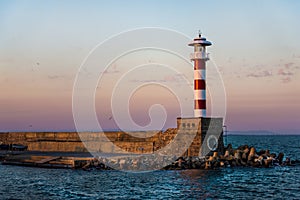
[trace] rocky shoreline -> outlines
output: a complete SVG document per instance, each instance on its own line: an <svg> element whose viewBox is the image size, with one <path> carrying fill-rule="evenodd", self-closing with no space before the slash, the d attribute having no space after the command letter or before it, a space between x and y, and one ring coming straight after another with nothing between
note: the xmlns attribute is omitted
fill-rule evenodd
<svg viewBox="0 0 300 200"><path fill-rule="evenodd" d="M176 162L169 166L167 166L163 169L216 169L226 167L246 167L267 168L277 166L293 166L300 162L292 160L288 157L284 158L284 153L280 153L277 155L274 153L272 153L268 150L261 150L257 152L256 151L255 147L250 147L246 145L241 146L234 150L231 145L228 145L224 155L219 155L215 151L212 156L206 156L205 158L189 157L180 157Z"/></svg>
<svg viewBox="0 0 300 200"><path fill-rule="evenodd" d="M294 166L300 163L300 162L296 160L292 160L288 157L285 157L282 152L277 155L276 153L272 153L268 150L264 150L256 151L255 147L250 147L246 145L241 146L236 149L235 150L230 143L225 149L224 155L219 155L218 152L212 152L212 155L203 157L179 157L173 162L168 162L172 164L169 164L162 168L164 170L173 170L196 169L216 169L228 167L245 167L266 168L278 166ZM150 159L142 156L133 159L124 157L116 159L112 162L111 160L104 158L94 158L86 162L82 163L77 163L76 168L80 168L84 170L98 169L103 170L111 170L115 169L124 170L129 170L142 169L141 165L149 165ZM155 163L150 163L150 165L153 165L153 169L155 169ZM161 161L167 163L166 159Z"/></svg>

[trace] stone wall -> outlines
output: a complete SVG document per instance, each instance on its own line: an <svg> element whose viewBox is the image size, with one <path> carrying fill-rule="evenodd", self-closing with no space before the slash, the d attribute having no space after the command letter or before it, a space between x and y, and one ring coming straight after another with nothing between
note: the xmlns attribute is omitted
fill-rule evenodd
<svg viewBox="0 0 300 200"><path fill-rule="evenodd" d="M119 131L120 132L106 132L102 133L94 132L86 132L78 134L77 132L18 132L0 133L0 143L9 144L22 144L28 146L28 150L35 151L52 151L75 152L87 152L86 145L89 151L97 152L116 153L128 152L133 153L151 153L169 144L174 138L178 134L183 141L189 137L193 138L193 141L186 152L184 156L201 156L200 147L207 144L206 138L207 134L212 135L220 135L218 144L217 151L222 151L223 146L222 123L222 118L177 118L177 128L171 128L164 131L156 131L134 132L127 133Z"/></svg>
<svg viewBox="0 0 300 200"><path fill-rule="evenodd" d="M121 132L106 132L102 133L92 132L79 133L75 132L18 132L0 133L0 143L7 144L18 144L27 145L29 151L66 151L70 152L74 151L79 152L87 152L86 145L90 151L98 152L121 153L123 149L125 152L140 153L151 153L155 150L162 147L166 144L166 140L172 140L175 134L175 129L169 129L164 132L160 131L134 132L129 133ZM114 147L116 146L120 149Z"/></svg>

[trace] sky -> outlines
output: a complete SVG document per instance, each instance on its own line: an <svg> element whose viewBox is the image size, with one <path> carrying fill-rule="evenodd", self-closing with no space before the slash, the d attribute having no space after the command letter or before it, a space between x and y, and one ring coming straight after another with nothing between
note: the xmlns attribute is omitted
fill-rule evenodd
<svg viewBox="0 0 300 200"><path fill-rule="evenodd" d="M295 0L219 1L120 1L66 1L29 1L0 0L0 131L75 131L74 112L74 90L80 73L87 71L85 78L98 80L97 85L87 86L91 88L79 92L83 98L88 95L85 91L94 90L93 104L98 121L103 129L117 129L119 125L126 129L134 129L138 127L159 128L176 127L176 118L180 116L193 116L193 92L191 88L192 64L184 61L189 59L189 54L182 53L183 59L168 52L150 49L137 50L121 56L115 53L120 49L125 49L139 41L173 44L175 49L184 52L188 51L188 42L197 36L199 28L206 38L214 44L206 50L210 53L210 59L207 63L207 81L212 85L221 76L226 96L226 112L224 124L231 130L267 130L285 133L300 133L300 24L300 2ZM155 33L146 35L133 34L117 44L118 38L127 37L126 31L154 27L165 30L162 37L155 37ZM109 66L98 64L110 56L115 56ZM85 108L83 103L79 115L86 120L87 130L89 121L84 114ZM216 91L208 88L208 112L211 115L209 94ZM218 69L219 75L212 72L213 68ZM101 53L96 47L106 51ZM136 69L136 65L146 65ZM155 120L151 125L151 119L165 119ZM170 32L170 37L163 35Z"/></svg>

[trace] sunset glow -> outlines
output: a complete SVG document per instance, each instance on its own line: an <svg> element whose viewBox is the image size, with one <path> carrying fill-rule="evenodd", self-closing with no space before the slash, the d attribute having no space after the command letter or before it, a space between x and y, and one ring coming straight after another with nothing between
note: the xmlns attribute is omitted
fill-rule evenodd
<svg viewBox="0 0 300 200"><path fill-rule="evenodd" d="M226 124L230 130L267 130L285 133L300 132L300 39L299 13L300 1L257 1L245 2L233 1L220 5L216 2L180 1L109 1L90 1L61 1L30 1L0 1L0 131L44 131L75 130L72 111L72 93L75 80L81 65L92 49L112 36L131 29L147 27L157 27L174 30L187 36L192 40L197 34L199 29L214 44L206 50L210 53L210 59L207 63L207 81L213 83L215 75L210 73L211 66L217 66L220 71L226 91L227 107ZM185 116L193 116L193 90L188 90L193 73L192 62L186 63L177 57L167 53L148 50L141 52L134 52L118 59L103 74L95 92L95 106L99 122L103 124L105 129L118 129L111 115L109 95L114 85L124 72L130 70L138 64L147 63L154 71L148 71L142 78L139 73L125 78L120 87L129 88L134 83L142 84L153 81L168 83L181 91L184 96ZM176 118L181 115L178 100L172 92L158 85L146 85L135 91L129 102L129 108L133 121L142 127L149 124L149 108L155 104L161 104L168 114L164 128L176 127ZM182 67L188 75L169 71L161 66L162 61L168 61L169 66L176 68L191 65L190 72ZM187 48L188 41L182 44L174 41L175 45ZM115 49L107 48L107 54L113 54ZM198 9L205 4L206 10ZM116 103L123 104L121 97ZM189 60L189 55L185 55L185 59Z"/></svg>

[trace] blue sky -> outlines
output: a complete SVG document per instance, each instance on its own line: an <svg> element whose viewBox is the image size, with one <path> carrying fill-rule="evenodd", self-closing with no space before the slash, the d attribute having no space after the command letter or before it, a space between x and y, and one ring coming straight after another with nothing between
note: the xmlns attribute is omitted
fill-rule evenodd
<svg viewBox="0 0 300 200"><path fill-rule="evenodd" d="M0 99L0 130L22 130L34 128L40 130L70 130L74 128L72 116L72 88L79 66L92 48L109 37L127 30L145 27L158 27L170 29L180 32L191 38L195 37L199 28L214 45L208 49L213 59L208 66L213 62L218 66L222 74L227 94L227 109L226 123L230 129L237 130L259 129L276 130L299 130L300 115L298 111L300 107L300 50L299 1L188 1L31 1L10 1L0 0L0 88L2 92ZM167 126L175 126L175 113L170 120ZM133 117L140 119L140 111L136 113Z"/></svg>

